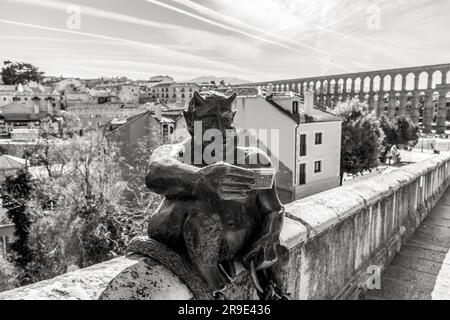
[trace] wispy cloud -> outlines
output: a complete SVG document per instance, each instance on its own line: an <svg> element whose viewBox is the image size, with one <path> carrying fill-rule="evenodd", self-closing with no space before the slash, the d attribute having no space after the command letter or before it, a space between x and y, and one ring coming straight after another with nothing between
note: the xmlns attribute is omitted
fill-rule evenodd
<svg viewBox="0 0 450 320"><path fill-rule="evenodd" d="M273 45L298 53L304 53L304 51L288 45L257 35L248 32L241 29L236 28L201 16L162 2L155 0L143 0L145 1L165 8L201 21L217 27L223 28L223 29L237 33L251 38L257 40ZM311 47L305 45L307 48L317 51L316 48Z"/></svg>
<svg viewBox="0 0 450 320"><path fill-rule="evenodd" d="M249 70L231 65L209 60L193 55L176 51L151 44L143 42L126 39L115 37L80 31L57 28L25 23L3 19L0 19L0 23L10 24L25 27L70 34L90 37L119 42L125 44L158 51L162 53L184 60L201 62L204 66L212 66L212 70L216 70L220 69L225 70L233 70L237 72L249 72Z"/></svg>
<svg viewBox="0 0 450 320"><path fill-rule="evenodd" d="M0 38L2 42L0 57L13 59L22 57L39 61L49 70L59 73L76 72L76 68L85 73L116 74L120 72L142 76L146 74L163 73L186 79L204 74L227 75L254 80L272 80L390 68L450 62L450 43L445 41L450 24L447 14L450 10L450 0L358 0L127 0L0 0ZM65 28L68 7L74 4L80 6L82 17L82 28L76 31ZM379 6L381 22L379 29L371 29L367 24L369 5ZM34 12L25 16L23 12Z"/></svg>

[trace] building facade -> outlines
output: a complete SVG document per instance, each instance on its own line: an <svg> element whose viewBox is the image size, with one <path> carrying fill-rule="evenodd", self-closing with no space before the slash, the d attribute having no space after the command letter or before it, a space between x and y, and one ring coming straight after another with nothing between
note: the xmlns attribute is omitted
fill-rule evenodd
<svg viewBox="0 0 450 320"><path fill-rule="evenodd" d="M59 93L41 85L34 85L34 86L18 84L19 85L0 85L0 107L12 103L18 103L33 108L35 113L52 113L61 109L62 98Z"/></svg>
<svg viewBox="0 0 450 320"><path fill-rule="evenodd" d="M194 91L198 91L200 88L197 84L193 83L161 83L154 85L151 89L151 93L154 99L164 103L177 103L181 106L186 106L187 104L193 96Z"/></svg>
<svg viewBox="0 0 450 320"><path fill-rule="evenodd" d="M313 100L313 92L305 93L306 99L295 93L282 93L260 90L248 90L245 94L238 95L234 103L237 112L235 118L236 127L246 134L258 134L259 148L266 149L277 169L277 185L281 201L285 203L340 186L341 119L335 115L315 107Z"/></svg>

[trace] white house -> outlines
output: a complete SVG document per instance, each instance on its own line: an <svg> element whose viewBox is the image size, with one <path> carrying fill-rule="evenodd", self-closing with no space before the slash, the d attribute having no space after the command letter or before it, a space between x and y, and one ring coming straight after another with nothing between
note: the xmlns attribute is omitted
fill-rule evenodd
<svg viewBox="0 0 450 320"><path fill-rule="evenodd" d="M337 116L324 110L314 107L313 102L314 93L310 91L306 92L304 97L292 92L275 93L254 88L239 88L232 91L239 93L234 103L237 111L235 118L236 127L245 131L259 132L265 129L269 138L265 142L269 156L277 167L277 183L280 199L285 203L336 187L340 185L341 119Z"/></svg>

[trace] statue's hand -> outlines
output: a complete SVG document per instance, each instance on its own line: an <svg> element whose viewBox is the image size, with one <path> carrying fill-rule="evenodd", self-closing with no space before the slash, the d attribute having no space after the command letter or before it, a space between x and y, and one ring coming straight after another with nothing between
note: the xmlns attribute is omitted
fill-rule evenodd
<svg viewBox="0 0 450 320"><path fill-rule="evenodd" d="M206 167L197 172L199 178L193 192L198 196L205 196L207 197L213 194L224 200L234 200L245 199L251 190L251 187L255 182L254 172L250 170L232 165L222 162L220 162Z"/></svg>
<svg viewBox="0 0 450 320"><path fill-rule="evenodd" d="M274 240L273 237L267 236L259 239L255 242L242 258L242 262L245 268L250 269L250 263L253 259L257 270L265 269L273 264L277 261L277 247L279 242Z"/></svg>

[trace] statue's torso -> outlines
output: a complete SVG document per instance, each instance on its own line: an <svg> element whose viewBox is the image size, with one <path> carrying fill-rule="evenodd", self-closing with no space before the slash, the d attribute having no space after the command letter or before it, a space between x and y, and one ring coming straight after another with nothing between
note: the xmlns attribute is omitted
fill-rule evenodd
<svg viewBox="0 0 450 320"><path fill-rule="evenodd" d="M202 224L202 230L211 230L208 232L202 232L197 237L202 238L197 241L200 247L204 244L210 244L216 240L221 251L217 254L226 259L231 259L235 256L237 256L245 249L245 245L252 242L261 226L261 216L258 210L257 203L257 190L250 191L244 200L224 200L216 198L209 198L205 200L200 200L192 198L172 199L165 198L157 210L151 217L149 224L149 236L155 239L165 243L175 250L180 251L185 250L185 232L183 232L186 225L186 221L191 221L189 228L195 228L196 224ZM243 161L236 161L233 165L251 169L259 166L247 164ZM191 222L198 218L198 222ZM177 159L181 160L182 156Z"/></svg>

